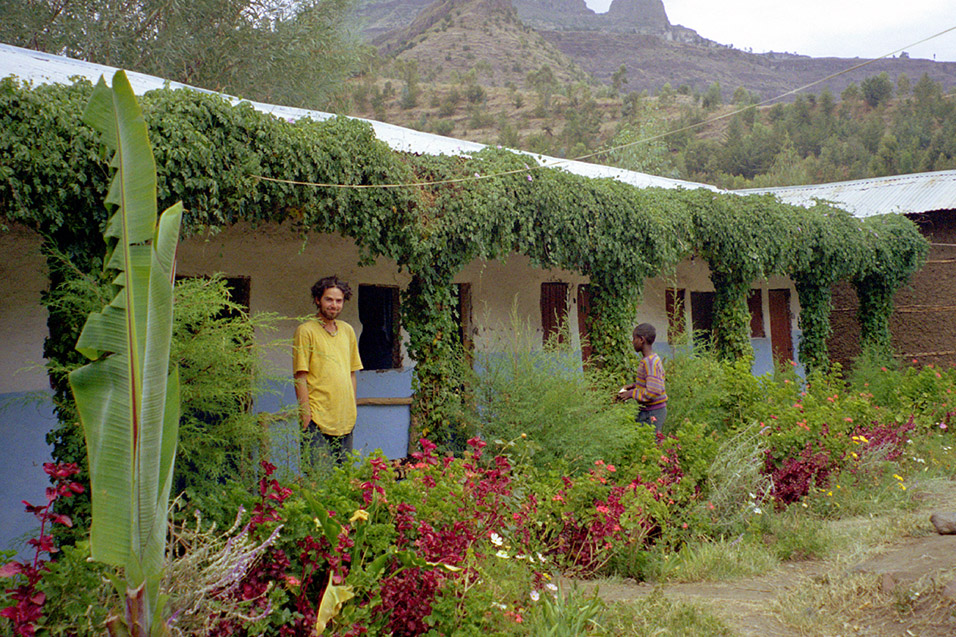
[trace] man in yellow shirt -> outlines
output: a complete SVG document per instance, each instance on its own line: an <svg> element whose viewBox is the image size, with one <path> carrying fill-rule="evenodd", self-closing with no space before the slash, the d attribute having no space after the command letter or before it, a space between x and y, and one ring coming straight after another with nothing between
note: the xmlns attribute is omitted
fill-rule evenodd
<svg viewBox="0 0 956 637"><path fill-rule="evenodd" d="M293 360L296 396L299 404L300 423L303 430L302 461L315 463L322 455L330 455L337 465L344 463L352 449L352 433L356 419L356 371L362 369L355 333L350 325L337 319L343 308L344 302L352 297L349 284L333 276L321 279L312 286L311 293L318 312L314 318L298 326L295 332L293 346Z"/></svg>

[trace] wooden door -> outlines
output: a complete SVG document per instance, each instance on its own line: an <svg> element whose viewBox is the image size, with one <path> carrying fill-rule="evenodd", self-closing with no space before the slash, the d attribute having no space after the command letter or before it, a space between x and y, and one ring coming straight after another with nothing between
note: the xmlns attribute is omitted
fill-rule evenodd
<svg viewBox="0 0 956 637"><path fill-rule="evenodd" d="M554 334L558 332L559 342L564 342L560 331L566 323L567 319L569 283L560 282L547 282L541 284L540 306L541 310L541 322L543 333L543 342L547 342Z"/></svg>
<svg viewBox="0 0 956 637"><path fill-rule="evenodd" d="M771 345L774 361L780 363L793 360L792 319L790 304L790 289L770 289L768 293L770 320Z"/></svg>

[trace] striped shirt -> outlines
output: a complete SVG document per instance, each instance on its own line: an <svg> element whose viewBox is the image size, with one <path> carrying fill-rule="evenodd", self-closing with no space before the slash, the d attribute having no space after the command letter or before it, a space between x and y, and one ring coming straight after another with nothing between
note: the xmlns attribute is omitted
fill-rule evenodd
<svg viewBox="0 0 956 637"><path fill-rule="evenodd" d="M632 393L632 398L639 402L642 410L656 409L666 406L667 398L665 387L665 376L663 364L659 356L653 352L641 360L638 366L635 387Z"/></svg>

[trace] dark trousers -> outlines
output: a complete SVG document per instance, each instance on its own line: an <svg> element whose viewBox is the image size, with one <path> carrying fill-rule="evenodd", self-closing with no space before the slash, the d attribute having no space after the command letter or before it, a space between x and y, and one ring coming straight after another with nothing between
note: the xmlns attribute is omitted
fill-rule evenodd
<svg viewBox="0 0 956 637"><path fill-rule="evenodd" d="M666 419L667 411L666 406L651 410L641 410L636 417L636 422L640 424L646 424L654 426L656 433L661 433Z"/></svg>
<svg viewBox="0 0 956 637"><path fill-rule="evenodd" d="M308 463L315 467L322 467L330 469L334 466L341 466L346 462L353 449L353 432L340 436L335 436L323 433L314 422L310 422L303 435L301 446L301 457L303 464Z"/></svg>

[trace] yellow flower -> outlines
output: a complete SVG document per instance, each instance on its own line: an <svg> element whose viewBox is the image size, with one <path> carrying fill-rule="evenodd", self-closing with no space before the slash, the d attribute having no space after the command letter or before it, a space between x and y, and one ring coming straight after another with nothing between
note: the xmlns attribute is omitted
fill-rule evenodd
<svg viewBox="0 0 956 637"><path fill-rule="evenodd" d="M903 480L903 479L900 475L896 474L893 474L893 477L902 482Z"/></svg>
<svg viewBox="0 0 956 637"><path fill-rule="evenodd" d="M367 522L369 518L368 512L362 509L357 509L349 519L349 524L357 522L355 521Z"/></svg>

